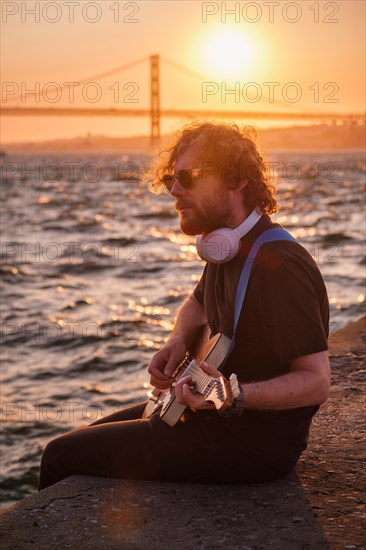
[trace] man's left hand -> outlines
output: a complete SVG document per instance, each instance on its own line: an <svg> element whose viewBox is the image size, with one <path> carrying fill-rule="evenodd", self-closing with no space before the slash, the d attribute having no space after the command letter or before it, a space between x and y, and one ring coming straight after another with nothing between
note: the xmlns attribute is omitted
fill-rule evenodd
<svg viewBox="0 0 366 550"><path fill-rule="evenodd" d="M185 405L193 410L210 409L216 409L213 403L206 401L204 396L194 391L195 384L191 376L185 376L180 379L175 386L175 394L177 403ZM220 372L211 365L205 362L201 362L198 366L207 374L215 378L222 376Z"/></svg>

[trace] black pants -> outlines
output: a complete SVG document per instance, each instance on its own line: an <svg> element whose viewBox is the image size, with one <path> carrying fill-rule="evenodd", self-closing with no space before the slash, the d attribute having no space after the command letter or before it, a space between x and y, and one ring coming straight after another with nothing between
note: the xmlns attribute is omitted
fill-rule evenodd
<svg viewBox="0 0 366 550"><path fill-rule="evenodd" d="M262 450L263 439L258 440L258 446L253 439L258 436L256 429L252 434L238 418L229 418L221 417L214 411L188 412L180 422L172 428L160 419L159 414L154 414L147 420L140 419L146 403L141 403L112 414L95 422L89 426L71 432L55 439L47 445L42 456L39 485L39 489L43 489L71 475L78 474L91 475L123 479L160 480L198 482L251 482L266 481L277 478L291 470L296 461L279 466Z"/></svg>

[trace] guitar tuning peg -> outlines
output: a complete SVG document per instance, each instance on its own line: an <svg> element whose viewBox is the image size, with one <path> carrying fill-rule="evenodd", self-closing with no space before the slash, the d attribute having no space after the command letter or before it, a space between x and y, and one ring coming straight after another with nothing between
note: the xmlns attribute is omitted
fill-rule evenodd
<svg viewBox="0 0 366 550"><path fill-rule="evenodd" d="M234 372L230 376L229 380L230 388L234 398L236 399L239 396L240 392L240 388L237 376Z"/></svg>

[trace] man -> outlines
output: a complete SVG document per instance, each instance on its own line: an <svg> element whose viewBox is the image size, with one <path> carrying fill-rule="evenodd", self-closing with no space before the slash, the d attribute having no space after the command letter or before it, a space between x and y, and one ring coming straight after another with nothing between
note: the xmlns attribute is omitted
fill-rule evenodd
<svg viewBox="0 0 366 550"><path fill-rule="evenodd" d="M292 470L306 446L312 417L328 396L330 379L327 345L329 309L326 291L320 272L310 255L296 242L278 240L262 245L252 263L248 285L238 319L234 322L237 287L248 255L259 235L276 226L269 217L277 208L274 191L266 179L264 163L253 142L235 126L207 124L192 124L181 133L157 168L158 187L164 185L175 199L181 227L186 234L204 236L198 243L201 255L209 257L201 281L180 308L173 330L166 343L152 359L149 369L152 386L167 390L174 382L173 373L191 347L200 328L208 322L212 334L221 333L236 340L220 371L210 364L201 363L198 368L213 377L236 375L240 385L240 393L229 392L225 411L219 412L196 388L192 377L181 378L174 387L177 402L187 407L182 419L173 427L168 426L156 412L148 419L142 419L145 403L117 412L87 427L57 438L46 447L42 460L39 488L43 488L71 474L101 475L118 478L219 482L254 482L272 480ZM219 250L219 260L209 249L211 232L217 231L229 240L240 230L237 244L227 257L226 250Z"/></svg>

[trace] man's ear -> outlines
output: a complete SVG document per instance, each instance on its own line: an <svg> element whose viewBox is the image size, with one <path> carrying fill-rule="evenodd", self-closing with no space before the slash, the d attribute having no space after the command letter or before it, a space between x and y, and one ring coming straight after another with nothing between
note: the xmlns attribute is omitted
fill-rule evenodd
<svg viewBox="0 0 366 550"><path fill-rule="evenodd" d="M248 182L248 179L243 179L239 182L238 186L238 190L242 190L243 189L247 186Z"/></svg>
<svg viewBox="0 0 366 550"><path fill-rule="evenodd" d="M248 183L248 180L244 178L238 181L238 177L234 174L230 174L229 177L230 175L228 182L228 186L230 190L236 190L238 191L244 189Z"/></svg>

